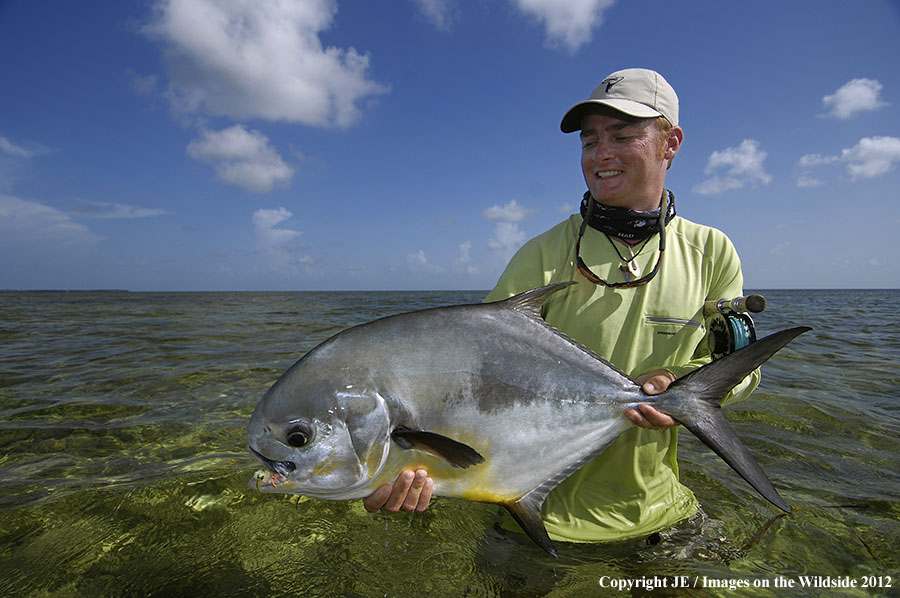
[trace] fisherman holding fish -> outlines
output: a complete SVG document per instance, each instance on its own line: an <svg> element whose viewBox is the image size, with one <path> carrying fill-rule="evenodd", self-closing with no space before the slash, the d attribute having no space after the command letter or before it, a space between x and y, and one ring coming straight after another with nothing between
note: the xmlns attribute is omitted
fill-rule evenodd
<svg viewBox="0 0 900 598"><path fill-rule="evenodd" d="M726 234L675 215L675 195L664 187L665 176L684 139L678 123L678 97L662 75L647 69L625 69L605 77L587 100L576 104L565 114L560 127L565 134L580 131L582 169L587 188L578 213L525 244L514 256L486 301L497 301L543 285L568 281L577 282L565 292L550 297L543 307L543 319L635 379L646 395L659 395L671 382L710 361L702 311L704 301L742 296L743 279L738 255ZM698 513L698 501L678 478L676 420L647 404L624 412L633 425L608 447L549 493L540 514L551 539L572 542L593 542L645 537L676 524ZM384 484L363 501L368 511L425 510L432 496L433 482L424 469L403 471L393 484ZM728 394L723 403L744 399L757 387L760 377L757 368Z"/></svg>

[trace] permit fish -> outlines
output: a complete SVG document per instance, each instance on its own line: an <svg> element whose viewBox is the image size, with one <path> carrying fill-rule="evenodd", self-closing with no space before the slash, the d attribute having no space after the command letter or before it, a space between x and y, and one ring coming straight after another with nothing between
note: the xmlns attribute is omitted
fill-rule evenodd
<svg viewBox="0 0 900 598"><path fill-rule="evenodd" d="M312 349L287 370L262 397L249 422L248 450L265 466L250 479L250 487L264 492L293 493L325 500L362 499L406 469L425 468L434 481L433 494L504 506L531 539L552 556L558 555L541 519L541 507L548 493L576 470L605 450L631 423L622 413L644 402L672 416L717 453L769 502L789 513L788 506L721 414L720 399L746 376L809 327L797 327L775 333L677 379L661 395L647 396L631 377L544 321L540 309L548 297L575 282L540 287L498 302L435 308L390 316L344 330Z"/></svg>

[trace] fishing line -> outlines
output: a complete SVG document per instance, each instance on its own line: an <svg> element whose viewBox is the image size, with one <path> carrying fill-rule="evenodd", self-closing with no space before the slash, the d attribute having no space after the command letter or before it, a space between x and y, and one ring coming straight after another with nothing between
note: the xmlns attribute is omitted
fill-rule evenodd
<svg viewBox="0 0 900 598"><path fill-rule="evenodd" d="M728 321L732 331L734 351L748 346L752 342L750 328L746 321L742 319L734 317L730 317Z"/></svg>

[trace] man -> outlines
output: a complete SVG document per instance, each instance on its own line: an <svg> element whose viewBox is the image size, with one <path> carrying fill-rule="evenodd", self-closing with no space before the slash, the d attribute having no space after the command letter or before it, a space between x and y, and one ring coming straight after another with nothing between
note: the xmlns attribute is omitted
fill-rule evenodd
<svg viewBox="0 0 900 598"><path fill-rule="evenodd" d="M664 188L665 175L684 139L678 123L678 97L660 74L646 69L625 69L606 77L586 101L574 105L565 115L560 126L564 133L580 131L582 169L587 188L580 212L525 244L513 257L487 301L500 300L529 289L556 282L575 280L578 284L549 299L544 309L545 320L635 378L648 396L663 392L674 379L710 361L702 310L704 301L741 296L743 281L738 257L729 239L720 231L687 221L675 214L674 194ZM699 507L693 493L678 482L676 421L647 404L625 413L635 426L549 494L541 514L551 539L575 542L605 541L647 536L694 515ZM430 502L432 483L424 470L402 472L393 486L385 484L363 502L368 510L423 510ZM745 398L759 383L757 370L726 397L726 402Z"/></svg>

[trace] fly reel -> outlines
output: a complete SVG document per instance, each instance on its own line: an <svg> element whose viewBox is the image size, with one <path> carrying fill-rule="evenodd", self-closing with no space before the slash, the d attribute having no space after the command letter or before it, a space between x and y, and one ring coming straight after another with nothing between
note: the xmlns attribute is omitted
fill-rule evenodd
<svg viewBox="0 0 900 598"><path fill-rule="evenodd" d="M707 318L708 335L707 340L710 352L714 360L742 348L757 340L754 322L748 312L758 313L763 311L767 305L764 297L760 295L750 295L729 300L709 301L704 305L704 314Z"/></svg>

